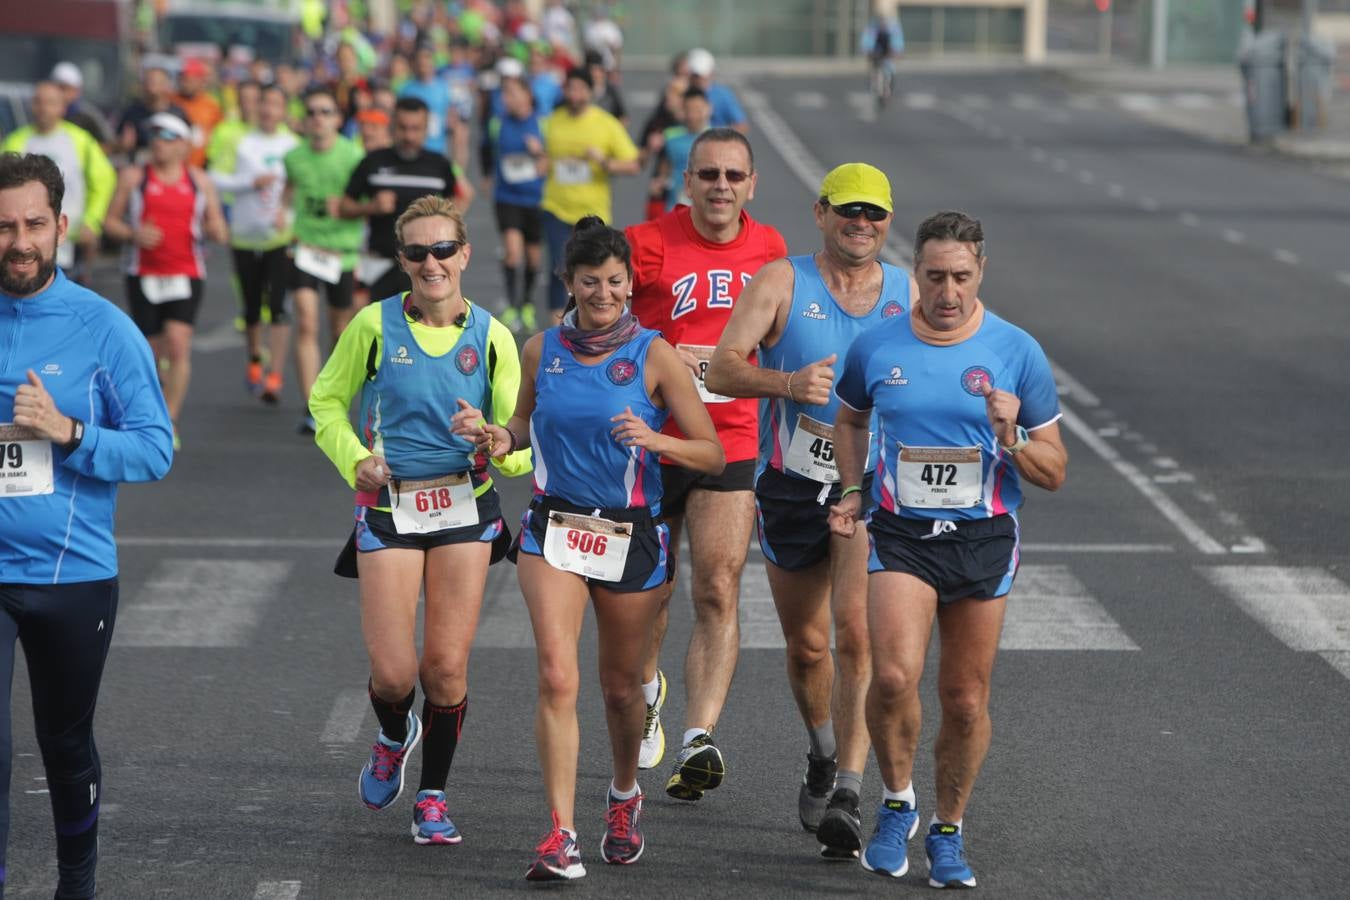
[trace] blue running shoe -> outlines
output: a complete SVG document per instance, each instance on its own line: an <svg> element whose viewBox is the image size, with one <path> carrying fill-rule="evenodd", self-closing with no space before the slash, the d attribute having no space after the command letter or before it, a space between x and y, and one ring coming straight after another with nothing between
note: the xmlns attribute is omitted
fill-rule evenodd
<svg viewBox="0 0 1350 900"><path fill-rule="evenodd" d="M380 810L389 806L400 796L404 782L404 763L407 756L418 744L422 736L422 726L417 716L409 711L407 738L400 744L389 741L381 731L373 747L370 759L360 774L358 784L360 797L365 805L374 810Z"/></svg>
<svg viewBox="0 0 1350 900"><path fill-rule="evenodd" d="M432 790L424 790L417 792L411 830L415 843L420 845L433 844L459 844L462 840L462 836L449 818L444 791Z"/></svg>
<svg viewBox="0 0 1350 900"><path fill-rule="evenodd" d="M867 871L899 878L908 871L907 842L916 833L918 826L918 814L916 809L904 801L886 800L879 811L873 834L861 858L861 865Z"/></svg>
<svg viewBox="0 0 1350 900"><path fill-rule="evenodd" d="M925 841L929 870L929 886L937 888L972 888L976 886L976 879L965 858L962 834L957 825L933 823Z"/></svg>

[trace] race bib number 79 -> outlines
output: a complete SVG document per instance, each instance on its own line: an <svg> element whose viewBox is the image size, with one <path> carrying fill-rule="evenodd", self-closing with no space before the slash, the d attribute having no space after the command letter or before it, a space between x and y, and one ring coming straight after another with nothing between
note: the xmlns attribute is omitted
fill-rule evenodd
<svg viewBox="0 0 1350 900"><path fill-rule="evenodd" d="M41 437L29 427L10 424L0 424L0 499L54 493L54 473L52 457L52 442Z"/></svg>

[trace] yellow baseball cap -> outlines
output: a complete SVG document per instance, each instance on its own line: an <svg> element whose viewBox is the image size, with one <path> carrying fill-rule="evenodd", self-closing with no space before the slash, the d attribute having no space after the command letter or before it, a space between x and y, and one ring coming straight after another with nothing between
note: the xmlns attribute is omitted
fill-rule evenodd
<svg viewBox="0 0 1350 900"><path fill-rule="evenodd" d="M863 163L847 163L839 166L830 171L821 182L819 195L833 206L842 206L857 202L872 204L893 213L890 183L886 175L876 167Z"/></svg>

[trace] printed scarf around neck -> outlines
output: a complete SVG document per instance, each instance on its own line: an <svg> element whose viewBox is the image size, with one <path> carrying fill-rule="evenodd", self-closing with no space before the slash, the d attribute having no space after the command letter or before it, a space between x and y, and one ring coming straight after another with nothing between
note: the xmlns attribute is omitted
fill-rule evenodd
<svg viewBox="0 0 1350 900"><path fill-rule="evenodd" d="M940 331L932 327L923 316L918 301L911 306L911 325L913 334L925 343L938 346L946 346L956 344L966 340L975 334L982 324L984 316L984 307L981 301L976 297L974 311L965 323L952 331Z"/></svg>
<svg viewBox="0 0 1350 900"><path fill-rule="evenodd" d="M639 321L626 307L623 314L610 328L596 331L585 330L577 327L577 310L574 308L565 315L560 328L560 339L566 348L575 354L587 356L599 356L611 352L629 341L636 335L639 328Z"/></svg>

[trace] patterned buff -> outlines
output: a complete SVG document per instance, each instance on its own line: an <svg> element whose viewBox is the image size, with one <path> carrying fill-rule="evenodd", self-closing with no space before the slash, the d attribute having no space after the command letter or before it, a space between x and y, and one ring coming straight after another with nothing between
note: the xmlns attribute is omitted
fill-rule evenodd
<svg viewBox="0 0 1350 900"><path fill-rule="evenodd" d="M598 356L611 352L631 340L637 333L640 326L637 318L632 314L631 309L625 308L622 316L609 328L597 331L583 330L577 326L577 310L574 308L565 315L560 328L560 338L565 347L573 353L586 356Z"/></svg>

